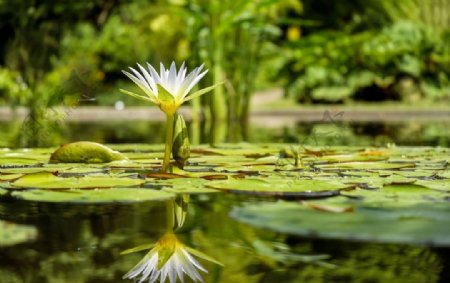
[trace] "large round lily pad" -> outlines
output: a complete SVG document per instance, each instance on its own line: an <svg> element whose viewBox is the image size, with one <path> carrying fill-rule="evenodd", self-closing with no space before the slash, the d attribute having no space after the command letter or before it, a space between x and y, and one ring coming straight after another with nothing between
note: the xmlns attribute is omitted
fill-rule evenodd
<svg viewBox="0 0 450 283"><path fill-rule="evenodd" d="M300 236L365 241L429 244L429 245L450 246L450 206L445 204L435 205L421 205L404 208L377 208L362 206L356 208L353 212L339 213L319 211L297 203L277 202L279 203L259 204L232 209L231 217L248 224L276 231Z"/></svg>

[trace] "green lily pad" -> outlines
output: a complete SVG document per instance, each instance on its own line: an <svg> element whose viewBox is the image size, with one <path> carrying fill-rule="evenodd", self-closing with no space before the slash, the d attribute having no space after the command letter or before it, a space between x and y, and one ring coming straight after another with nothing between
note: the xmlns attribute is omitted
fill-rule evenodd
<svg viewBox="0 0 450 283"><path fill-rule="evenodd" d="M330 163L334 163L353 162L360 162L379 161L386 160L389 158L385 156L373 156L369 155L351 154L342 154L340 155L329 155L321 157L320 160L322 160L326 161Z"/></svg>
<svg viewBox="0 0 450 283"><path fill-rule="evenodd" d="M209 181L199 178L183 178L181 179L174 179L166 180L159 183L164 186L163 189L165 191L181 194L195 194L210 193L214 193L221 192L218 190L205 187L205 184Z"/></svg>
<svg viewBox="0 0 450 283"><path fill-rule="evenodd" d="M424 244L442 246L450 246L450 205L421 205L404 208L387 208L357 207L354 212L344 213L336 213L316 210L295 203L279 202L278 203L260 204L232 209L231 216L239 221L252 225L265 228L279 232L310 237L367 241Z"/></svg>
<svg viewBox="0 0 450 283"><path fill-rule="evenodd" d="M446 179L442 180L419 180L415 183L418 185L426 187L432 189L437 190L446 191L450 192L450 179Z"/></svg>
<svg viewBox="0 0 450 283"><path fill-rule="evenodd" d="M331 181L303 179L293 179L273 178L274 179L253 178L237 179L232 178L222 181L212 181L207 183L207 187L235 193L241 193L261 195L297 196L302 197L316 197L338 195L340 190L350 189L354 186L344 184L338 181L329 180Z"/></svg>
<svg viewBox="0 0 450 283"><path fill-rule="evenodd" d="M196 147L191 150L192 153L197 153L203 155L212 155L233 156L258 157L264 156L272 154L277 154L280 149L269 147L264 147L259 145L246 143L241 143L239 144L222 144L217 147L213 148L207 147Z"/></svg>
<svg viewBox="0 0 450 283"><path fill-rule="evenodd" d="M125 188L113 188L111 189L81 190L53 191L41 190L13 191L12 196L18 199L30 201L46 202L69 203L110 203L114 202L125 203L133 202L154 201L168 200L174 197L174 194L162 191L147 189Z"/></svg>
<svg viewBox="0 0 450 283"><path fill-rule="evenodd" d="M39 164L40 161L33 159L21 157L1 157L0 160L0 166L14 167L19 166L28 165L32 165Z"/></svg>
<svg viewBox="0 0 450 283"><path fill-rule="evenodd" d="M56 150L50 157L50 163L107 163L112 161L121 160L125 160L127 159L124 155L119 152L113 150L101 144L97 143L84 141L75 142L63 145Z"/></svg>
<svg viewBox="0 0 450 283"><path fill-rule="evenodd" d="M12 223L0 220L0 247L8 246L12 246L21 243L25 242L30 241L36 238L37 234L37 230L34 226L23 225Z"/></svg>
<svg viewBox="0 0 450 283"><path fill-rule="evenodd" d="M7 193L8 191L4 189L0 188L0 196L1 196Z"/></svg>
<svg viewBox="0 0 450 283"><path fill-rule="evenodd" d="M23 174L0 174L0 182L4 181L8 181L17 179L23 176Z"/></svg>
<svg viewBox="0 0 450 283"><path fill-rule="evenodd" d="M15 188L29 188L52 189L77 189L98 188L117 187L136 186L144 183L145 180L122 177L112 177L108 175L91 175L84 177L77 178L73 177L64 178L56 176L48 172L29 174L22 177L10 184Z"/></svg>
<svg viewBox="0 0 450 283"><path fill-rule="evenodd" d="M429 177L435 174L435 171L431 170L427 170L416 169L412 170L405 171L407 170L388 171L390 170L383 171L379 171L380 176L385 176L396 175L411 178L424 178Z"/></svg>
<svg viewBox="0 0 450 283"><path fill-rule="evenodd" d="M44 172L72 173L76 174L87 173L100 173L106 171L100 167L96 167L86 166L81 167L78 163L76 167L74 164L53 164L49 165L45 164L44 166L34 167L10 168L0 169L0 174L26 174Z"/></svg>
<svg viewBox="0 0 450 283"><path fill-rule="evenodd" d="M350 162L346 163L337 163L318 165L314 166L323 170L340 170L344 169L363 170L388 170L392 169L411 168L415 167L415 163L397 163L377 162Z"/></svg>
<svg viewBox="0 0 450 283"><path fill-rule="evenodd" d="M392 206L403 207L419 204L446 202L445 198L450 197L450 194L422 187L415 184L405 184L403 185L389 185L377 190L370 190L358 189L351 191L341 192L342 195L353 197L363 198L366 205L377 206L383 206L387 204Z"/></svg>

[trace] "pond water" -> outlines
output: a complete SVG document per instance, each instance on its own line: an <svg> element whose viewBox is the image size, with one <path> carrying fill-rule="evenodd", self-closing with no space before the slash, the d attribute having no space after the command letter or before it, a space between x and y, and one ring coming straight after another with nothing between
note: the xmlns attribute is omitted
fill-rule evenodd
<svg viewBox="0 0 450 283"><path fill-rule="evenodd" d="M270 128L259 125L249 128L248 142L267 142L300 143L323 145L351 145L374 146L384 146L388 143L395 143L399 145L450 146L450 121L437 121L433 122L419 121L402 121L394 122L356 122L348 123L298 122L275 128ZM144 121L139 121L131 123L72 123L67 126L73 134L72 140L89 140L93 137L108 143L162 142L164 128L161 123L151 123ZM209 136L203 124L200 128L205 130L201 133L200 141L205 143L209 142Z"/></svg>
<svg viewBox="0 0 450 283"><path fill-rule="evenodd" d="M450 146L450 120L442 121L405 121L377 122L357 121L349 123L311 122L295 122L273 127L265 127L261 124L250 127L246 135L249 142L262 142L301 143L324 146L331 145L384 146L389 143L394 143L398 145L427 146ZM41 138L49 144L54 146L76 140L88 140L103 143L162 143L164 135L164 124L160 122L138 121L132 121L120 122L115 121L111 122L65 122L62 127L58 125L50 125L51 134L46 134ZM14 136L21 127L21 122L12 123L0 122L0 147L17 146ZM203 143L209 143L209 136L208 125L201 125L198 140ZM243 135L239 133L236 140L228 139L233 142L239 141Z"/></svg>
<svg viewBox="0 0 450 283"><path fill-rule="evenodd" d="M313 234L300 236L295 233L285 233L272 229L258 228L231 215L236 208L278 201L275 197L244 196L222 193L218 194L194 194L185 206L184 224L175 231L179 241L221 262L222 266L198 258L200 263L208 270L208 274L200 272L206 282L242 283L253 282L405 282L450 282L450 247L423 242L403 244L401 240L389 241L363 240L357 237L350 237L346 240L338 240ZM0 203L0 219L19 224L33 225L38 230L33 239L12 245L0 245L0 283L49 283L132 282L122 278L145 256L146 251L120 255L122 251L141 245L157 242L167 231L168 205L173 201L154 201L135 204L82 204L26 202L8 198ZM417 122L371 123L362 122L341 125L318 123L299 123L276 129L256 127L250 130L250 141L265 142L288 142L298 145L322 146L336 145L383 146L387 144L443 146L450 146L449 122L423 123ZM130 123L68 123L60 133L72 133L61 140L90 140L108 143L136 142L157 143L162 141L163 125L143 121Z"/></svg>
<svg viewBox="0 0 450 283"><path fill-rule="evenodd" d="M255 228L238 222L229 217L230 207L258 200L242 199L228 195L202 195L191 199L184 225L176 234L184 244L195 248L223 263L223 267L200 260L209 273L203 276L207 282L223 282L236 283L261 282L450 282L450 249L433 248L418 245L370 243L351 241L314 239L294 236ZM121 278L144 256L145 252L123 255L118 253L131 247L155 242L164 233L166 206L164 202L127 205L94 205L26 204L14 202L0 205L0 217L15 222L33 224L39 231L39 237L33 242L0 249L0 277L2 283L85 282L126 282Z"/></svg>

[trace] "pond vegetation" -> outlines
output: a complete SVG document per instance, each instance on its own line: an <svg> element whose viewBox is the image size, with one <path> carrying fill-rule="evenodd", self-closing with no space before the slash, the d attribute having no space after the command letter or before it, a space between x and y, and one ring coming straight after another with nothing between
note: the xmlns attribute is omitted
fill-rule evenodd
<svg viewBox="0 0 450 283"><path fill-rule="evenodd" d="M276 282L450 282L450 122L450 21L448 0L366 0L344 1L312 0L205 0L59 1L0 1L0 29L4 43L0 47L0 283L181 282L267 283Z"/></svg>

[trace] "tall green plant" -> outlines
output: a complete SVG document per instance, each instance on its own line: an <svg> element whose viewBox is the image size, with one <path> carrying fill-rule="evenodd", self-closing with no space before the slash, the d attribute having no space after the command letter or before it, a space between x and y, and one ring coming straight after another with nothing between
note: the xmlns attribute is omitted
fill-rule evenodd
<svg viewBox="0 0 450 283"><path fill-rule="evenodd" d="M226 79L224 86L216 88L210 101L211 114L215 127L212 134L212 143L224 141L225 137L223 129L223 124L233 124L247 121L250 105L250 98L255 89L257 72L261 62L262 50L267 42L279 33L276 24L280 16L288 9L301 9L298 1L287 0L281 1L266 1L226 0L222 1L206 0L190 0L183 8L188 18L189 30L188 37L192 46L198 54L198 60L205 62L211 67L213 76L213 83Z"/></svg>

